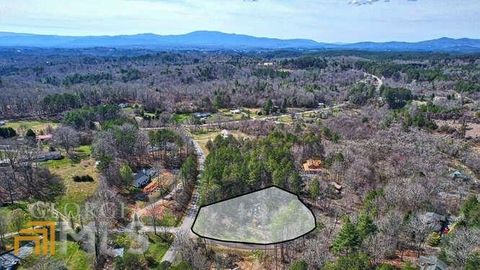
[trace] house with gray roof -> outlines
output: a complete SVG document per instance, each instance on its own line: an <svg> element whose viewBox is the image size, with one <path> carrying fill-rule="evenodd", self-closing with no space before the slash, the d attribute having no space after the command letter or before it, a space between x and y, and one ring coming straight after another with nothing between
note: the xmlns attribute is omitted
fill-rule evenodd
<svg viewBox="0 0 480 270"><path fill-rule="evenodd" d="M138 172L134 174L134 181L133 186L137 188L142 188L152 181L151 180L154 176L158 174L158 171L154 169L143 169Z"/></svg>
<svg viewBox="0 0 480 270"><path fill-rule="evenodd" d="M28 243L20 247L19 253L18 256L15 255L13 250L2 254L0 256L0 270L10 270L17 269L21 261L22 260L26 258L33 253L34 245L33 241Z"/></svg>

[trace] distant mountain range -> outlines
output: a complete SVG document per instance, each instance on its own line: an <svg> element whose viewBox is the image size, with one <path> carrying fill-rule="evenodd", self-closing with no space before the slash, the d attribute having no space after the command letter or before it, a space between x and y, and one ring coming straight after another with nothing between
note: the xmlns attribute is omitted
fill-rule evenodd
<svg viewBox="0 0 480 270"><path fill-rule="evenodd" d="M258 37L210 31L197 31L182 35L162 35L148 34L105 36L67 36L24 34L4 32L0 32L0 47L28 47L51 48L87 48L98 47L131 48L182 50L191 49L218 50L224 49L239 50L247 50L264 49L268 50L283 49L324 50L355 50L378 51L420 51L457 52L480 52L480 39L470 39L466 38L460 39L443 38L418 42L385 42L381 43L371 42L363 42L347 44L320 43L310 39L282 39Z"/></svg>

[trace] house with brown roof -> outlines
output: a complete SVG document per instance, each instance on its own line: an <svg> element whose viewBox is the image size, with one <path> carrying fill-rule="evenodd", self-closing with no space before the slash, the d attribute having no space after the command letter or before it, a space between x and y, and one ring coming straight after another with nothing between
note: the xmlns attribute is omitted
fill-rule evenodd
<svg viewBox="0 0 480 270"><path fill-rule="evenodd" d="M322 161L320 160L312 159L308 159L303 164L303 168L305 172L309 172L314 173L323 171L322 170Z"/></svg>

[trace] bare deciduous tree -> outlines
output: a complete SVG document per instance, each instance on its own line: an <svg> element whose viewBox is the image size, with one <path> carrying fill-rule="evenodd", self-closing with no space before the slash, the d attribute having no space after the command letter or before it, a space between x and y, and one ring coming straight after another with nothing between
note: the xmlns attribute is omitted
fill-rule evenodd
<svg viewBox="0 0 480 270"><path fill-rule="evenodd" d="M468 258L475 250L478 246L480 242L480 229L474 228L460 228L452 232L446 239L445 248L445 252L447 256L452 262L455 266L460 267L464 267L466 263Z"/></svg>
<svg viewBox="0 0 480 270"><path fill-rule="evenodd" d="M200 248L198 243L195 243L189 236L189 232L185 231L180 231L176 233L175 238L173 245L175 245L183 260L188 262L194 269L208 269L210 265L205 253L206 249L204 248Z"/></svg>
<svg viewBox="0 0 480 270"><path fill-rule="evenodd" d="M10 231L8 230L10 221L9 216L5 215L0 215L0 250L5 250L5 235Z"/></svg>
<svg viewBox="0 0 480 270"><path fill-rule="evenodd" d="M308 264L311 269L321 269L325 262L332 258L332 255L329 249L330 249L331 240L325 232L315 234L315 237L302 241L299 240L294 242L294 249L297 249L297 251L301 251L301 258Z"/></svg>
<svg viewBox="0 0 480 270"><path fill-rule="evenodd" d="M17 232L21 230L26 221L27 216L26 216L25 212L21 209L16 209L11 212L11 224L12 226Z"/></svg>
<svg viewBox="0 0 480 270"><path fill-rule="evenodd" d="M65 150L68 155L71 155L71 149L77 147L79 144L80 137L78 132L72 128L67 126L62 126L58 128L55 130L53 137L54 144L61 147Z"/></svg>

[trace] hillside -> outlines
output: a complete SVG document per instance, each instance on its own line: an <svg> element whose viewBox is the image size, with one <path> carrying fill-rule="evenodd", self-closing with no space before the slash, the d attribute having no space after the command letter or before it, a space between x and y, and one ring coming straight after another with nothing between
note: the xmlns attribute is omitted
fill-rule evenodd
<svg viewBox="0 0 480 270"><path fill-rule="evenodd" d="M322 43L307 39L280 39L225 33L213 31L198 31L181 35L162 35L148 34L105 36L70 36L48 35L24 34L4 32L0 32L0 47L28 47L51 48L83 48L102 47L125 48L165 49L174 50L201 49L210 50L229 49L233 50L278 49L353 50L380 51L429 51L452 52L480 52L480 40L467 38L459 39L443 38L418 42L362 42L347 44L336 44Z"/></svg>

